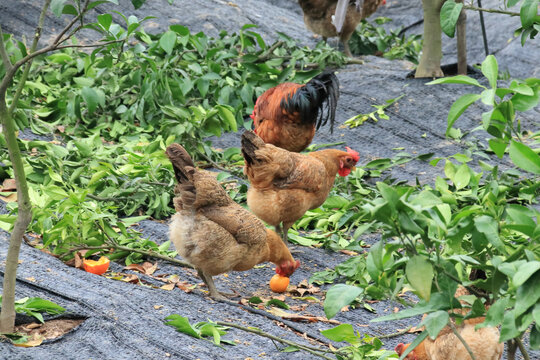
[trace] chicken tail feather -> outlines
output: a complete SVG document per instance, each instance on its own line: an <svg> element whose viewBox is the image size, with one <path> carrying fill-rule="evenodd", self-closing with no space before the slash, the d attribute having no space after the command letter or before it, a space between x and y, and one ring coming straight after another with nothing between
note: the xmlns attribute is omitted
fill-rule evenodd
<svg viewBox="0 0 540 360"><path fill-rule="evenodd" d="M242 150L242 154L248 165L252 165L257 159L255 152L257 150L261 147L265 145L264 141L259 137L251 130L246 130L242 135L241 142Z"/></svg>
<svg viewBox="0 0 540 360"><path fill-rule="evenodd" d="M293 94L282 99L280 106L290 114L298 112L303 123L310 122L316 123L316 129L318 129L330 120L331 130L331 134L333 131L337 103L339 96L339 81L333 71L325 71L312 79ZM326 106L326 112L323 110Z"/></svg>
<svg viewBox="0 0 540 360"><path fill-rule="evenodd" d="M172 144L166 148L166 154L170 160L172 164L176 179L179 184L183 184L187 182L192 182L193 179L192 174L186 167L194 168L195 166L192 159L188 153L181 145L177 144Z"/></svg>

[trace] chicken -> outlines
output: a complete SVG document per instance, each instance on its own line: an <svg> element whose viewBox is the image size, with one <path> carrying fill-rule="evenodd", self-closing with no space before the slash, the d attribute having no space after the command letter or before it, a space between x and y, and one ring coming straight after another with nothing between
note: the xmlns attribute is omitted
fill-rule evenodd
<svg viewBox="0 0 540 360"><path fill-rule="evenodd" d="M385 3L385 0L364 0L360 11L360 0L356 0L354 5L351 0L299 0L299 4L303 10L304 16L304 22L307 28L314 33L321 35L326 42L327 38L338 36L344 47L345 56L352 57L348 42L351 36L362 19L369 17L380 5Z"/></svg>
<svg viewBox="0 0 540 360"><path fill-rule="evenodd" d="M255 132L266 142L290 151L299 152L305 149L311 142L317 129L329 120L332 132L335 119L335 114L339 92L339 81L333 72L323 72L304 85L289 82L280 84L264 92L257 100L251 117L253 120Z"/></svg>
<svg viewBox="0 0 540 360"><path fill-rule="evenodd" d="M246 131L242 136L242 153L245 159L245 172L251 184L247 194L247 203L252 212L267 223L276 227L276 231L281 232L281 224L283 240L286 244L288 229L309 210L316 208L324 203L334 183L336 172L341 176L347 176L359 160L359 154L348 147L346 152L334 149L321 150L307 154L300 154L292 152L267 144L252 131Z"/></svg>
<svg viewBox="0 0 540 360"><path fill-rule="evenodd" d="M177 212L173 217L170 226L170 238L181 256L194 266L201 278L207 286L211 297L217 300L226 299L216 289L212 276L231 271L246 271L263 262L270 261L277 265L276 272L283 276L290 276L301 264L294 260L289 250L274 231L266 228L259 219L232 200L211 173L194 168L194 163L184 148L177 144L172 144L165 151L172 164L178 183L175 188L174 206Z"/></svg>
<svg viewBox="0 0 540 360"><path fill-rule="evenodd" d="M500 360L504 349L504 344L499 343L499 330L495 327L486 327L475 330L476 325L484 322L485 317L480 317L464 320L460 325L456 325L457 331L466 342L475 356L476 360ZM449 326L445 326L439 333L435 341L428 337L424 340L405 357L405 359L412 360L470 360L471 358L467 350ZM399 343L394 350L401 356L410 344ZM455 295L456 298L463 295L468 295L468 291L463 287L459 286ZM453 310L456 313L466 315L468 310L465 308Z"/></svg>

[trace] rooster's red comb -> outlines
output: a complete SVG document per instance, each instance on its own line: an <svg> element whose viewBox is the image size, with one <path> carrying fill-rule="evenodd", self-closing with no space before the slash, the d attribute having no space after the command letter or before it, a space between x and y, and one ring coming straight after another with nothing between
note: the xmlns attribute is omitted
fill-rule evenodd
<svg viewBox="0 0 540 360"><path fill-rule="evenodd" d="M346 147L346 150L348 154L352 156L355 161L358 161L360 157L359 158L359 153L356 151L355 151L348 147Z"/></svg>

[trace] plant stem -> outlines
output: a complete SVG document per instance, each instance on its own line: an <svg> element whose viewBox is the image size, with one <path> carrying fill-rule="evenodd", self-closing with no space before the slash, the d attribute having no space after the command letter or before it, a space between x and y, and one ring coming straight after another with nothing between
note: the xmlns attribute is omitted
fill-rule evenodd
<svg viewBox="0 0 540 360"><path fill-rule="evenodd" d="M87 246L83 245L71 248L67 252L60 255L61 258L65 256L69 253L81 250L109 250L113 248L117 250L126 251L130 252L137 253L151 257L160 259L180 266L190 268L194 268L192 265L186 262L179 260L151 251L136 249L120 245L114 243L110 244L108 243L107 245L97 246Z"/></svg>
<svg viewBox="0 0 540 360"><path fill-rule="evenodd" d="M407 327L407 328L397 332L389 334L378 336L377 337L377 338L382 339L392 338L406 334L412 327L412 326Z"/></svg>
<svg viewBox="0 0 540 360"><path fill-rule="evenodd" d="M449 325L455 335L461 342L462 343L469 354L472 360L476 360L476 358L474 354L467 343L464 339L459 333L456 328L451 319L449 321Z"/></svg>
<svg viewBox="0 0 540 360"><path fill-rule="evenodd" d="M30 59L26 64L21 78L18 85L17 89L13 97L9 110L10 115L12 115L17 106L19 98L25 85L27 79L32 65L33 59ZM35 32L35 34L29 53L33 53L36 49L40 38L42 34L42 29L46 14L52 0L45 0L45 3L41 12Z"/></svg>
<svg viewBox="0 0 540 360"><path fill-rule="evenodd" d="M522 342L520 337L516 337L515 340L524 358L524 360L530 360L530 358L524 346L523 342Z"/></svg>
<svg viewBox="0 0 540 360"><path fill-rule="evenodd" d="M505 11L506 10L492 9L482 8L469 5L465 5L464 4L463 9L478 11L491 13L495 13L508 15L513 16L520 16L520 13Z"/></svg>
<svg viewBox="0 0 540 360"><path fill-rule="evenodd" d="M0 23L0 56L4 65L4 67L6 70L6 72L10 71L13 65L12 64L7 53L4 42L3 37L3 32Z"/></svg>
<svg viewBox="0 0 540 360"><path fill-rule="evenodd" d="M275 336L267 333L259 329L246 327L232 323L217 321L216 324L223 326L232 327L243 331L248 332L277 341L283 344L296 347L303 350L308 352L313 355L320 357L324 359L333 360L333 359L324 355L328 351L307 346Z"/></svg>

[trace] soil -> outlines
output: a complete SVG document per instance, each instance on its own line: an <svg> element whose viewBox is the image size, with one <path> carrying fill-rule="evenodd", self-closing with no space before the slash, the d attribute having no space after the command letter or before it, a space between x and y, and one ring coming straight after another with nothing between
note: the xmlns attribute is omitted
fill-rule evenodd
<svg viewBox="0 0 540 360"><path fill-rule="evenodd" d="M266 315L250 312L238 305L215 302L207 298L205 289L194 271L158 261L158 268L151 276L125 269L121 264L112 262L106 276L97 276L66 265L49 255L23 243L17 280L17 297L38 296L58 303L72 314L87 319L78 328L53 343L23 350L0 342L0 359L56 359L65 358L88 359L217 359L310 359L314 357L302 352L282 353L270 340L232 328L224 338L237 342L237 346L221 348L178 332L163 323L165 317L175 313L187 317L192 324L202 321L230 321L245 326L252 326L274 335L307 344L309 337L324 340L319 331L337 325L323 321L273 321ZM481 158L474 153L475 146L484 146L488 134L476 128L481 124L481 113L487 109L481 104L472 105L455 124L466 134L461 141L445 138L446 118L451 104L464 93L475 91L466 85L426 86L428 80L407 78L414 65L405 61L392 61L373 56L365 56L363 65L350 65L338 70L341 93L337 111L339 125L352 116L373 111L373 106L405 93L400 101L387 109L390 120L371 121L353 129L337 126L332 134L324 127L315 135L314 144L326 144L341 141L360 153L362 165L379 158L392 158L401 150L413 155L432 153L435 158L471 150L475 167ZM171 24L187 25L192 33L204 31L214 37L221 29L236 33L244 23L254 23L266 41L273 41L277 30L292 36L301 44L312 47L317 40L304 26L301 12L295 0L208 0L176 1L170 6L167 0L147 1L143 7L134 11L129 0L121 0L115 10L139 17L156 16L146 29L151 32L161 31ZM511 38L511 30L519 27L519 19L485 13L490 51L496 54L501 70L515 77L538 77L540 73L540 45L538 41L528 41L522 48L518 39ZM215 283L220 291L237 293L244 301L253 296L284 299L294 314L323 318L322 300L328 284L310 294L316 300L304 302L292 291L279 296L269 291L268 282L274 272L271 265L264 264L251 271L215 276ZM368 303L372 310L362 306L339 313L334 319L340 323L351 323L359 333L379 336L396 332L419 323L419 318L382 323L369 321L404 307L395 301ZM4 31L19 37L32 34L39 5L35 0L0 3L0 22ZM332 269L351 255L312 248L303 248L297 256L303 264L291 278L291 285L299 287L316 271ZM383 174L400 181L430 183L443 174L443 160L435 167L420 159L416 159ZM394 20L386 26L407 26L418 22L422 15L420 0L390 0L374 16L388 16ZM469 65L481 62L485 56L475 12L467 23ZM168 223L147 220L138 225L144 236L160 244L168 239ZM522 128L539 131L540 107L521 115ZM239 147L241 132L210 139L216 148ZM62 20L52 16L47 18L43 39L45 43L62 25ZM8 234L0 229L0 281L4 279L2 262L6 259ZM445 38L443 64L455 63L455 44ZM411 342L416 334L406 334L396 338L384 339L384 348L393 349L398 342ZM155 277L177 275L178 281L172 290L160 289L165 283ZM119 272L128 273L143 281L115 281L108 278ZM377 233L364 237L365 243L372 244L381 238ZM498 8L498 0L485 0L483 7ZM406 33L422 33L422 24L416 24ZM25 130L24 138L43 138ZM98 5L98 12L106 12L111 5ZM499 163L503 170L510 164L506 158ZM530 359L540 359L540 353L531 351ZM0 213L6 213L5 204L0 201Z"/></svg>

